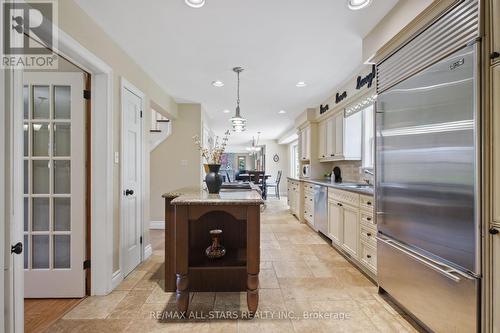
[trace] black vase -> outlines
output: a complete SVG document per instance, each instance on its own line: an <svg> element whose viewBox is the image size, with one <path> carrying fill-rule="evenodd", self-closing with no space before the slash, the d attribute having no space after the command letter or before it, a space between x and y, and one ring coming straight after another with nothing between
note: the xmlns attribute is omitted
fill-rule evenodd
<svg viewBox="0 0 500 333"><path fill-rule="evenodd" d="M209 171L206 175L205 179L206 183L209 193L214 194L216 194L220 192L221 186L223 181L221 175L219 175L220 164L208 164Z"/></svg>

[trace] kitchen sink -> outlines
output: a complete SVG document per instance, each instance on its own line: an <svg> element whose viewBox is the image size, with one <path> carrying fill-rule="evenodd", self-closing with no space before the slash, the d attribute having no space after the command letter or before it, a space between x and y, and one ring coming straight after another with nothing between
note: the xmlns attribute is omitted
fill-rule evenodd
<svg viewBox="0 0 500 333"><path fill-rule="evenodd" d="M362 183L338 183L335 185L348 188L356 188L361 189L366 188L370 188L374 187L370 184Z"/></svg>

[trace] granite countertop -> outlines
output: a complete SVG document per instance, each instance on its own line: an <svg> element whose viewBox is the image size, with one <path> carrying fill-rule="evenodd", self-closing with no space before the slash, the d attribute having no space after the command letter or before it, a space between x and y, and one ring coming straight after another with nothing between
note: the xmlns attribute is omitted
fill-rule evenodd
<svg viewBox="0 0 500 333"><path fill-rule="evenodd" d="M169 192L162 195L161 197L173 199L171 202L172 205L260 205L264 203L258 187L252 184L252 189L247 190L241 189L221 189L220 194L209 194L207 190L198 187L184 188Z"/></svg>
<svg viewBox="0 0 500 333"><path fill-rule="evenodd" d="M360 194L373 196L374 192L374 190L373 186L362 188L353 188L342 186L337 183L333 183L329 180L323 179L301 179L290 177L286 177L291 180L298 181L306 182L319 185L326 186L340 190L352 192Z"/></svg>

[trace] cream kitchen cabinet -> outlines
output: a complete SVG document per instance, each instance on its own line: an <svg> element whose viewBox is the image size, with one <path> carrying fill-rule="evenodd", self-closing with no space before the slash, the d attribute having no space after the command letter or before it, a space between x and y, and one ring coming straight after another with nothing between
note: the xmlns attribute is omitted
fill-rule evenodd
<svg viewBox="0 0 500 333"><path fill-rule="evenodd" d="M328 222L329 224L328 228L329 232L329 236L333 243L337 244L340 247L343 241L342 235L343 237L343 219L342 212L341 203L335 200L330 200L329 198L328 205Z"/></svg>
<svg viewBox="0 0 500 333"><path fill-rule="evenodd" d="M304 161L309 161L311 157L311 130L310 126L307 126L300 131L300 138L299 136L300 141L301 153L301 157L300 159Z"/></svg>
<svg viewBox="0 0 500 333"><path fill-rule="evenodd" d="M296 215L294 216L299 217L300 201L300 182L298 181L288 180L288 197L287 199L291 214Z"/></svg>
<svg viewBox="0 0 500 333"><path fill-rule="evenodd" d="M359 112L344 119L344 112L340 112L323 121L321 125L324 126L323 132L326 136L323 150L326 153L321 152L319 153L321 161L352 160L361 160L362 145L362 113ZM321 156L326 155L325 158ZM322 147L320 142L320 148Z"/></svg>
<svg viewBox="0 0 500 333"><path fill-rule="evenodd" d="M327 157L327 137L328 139L327 132L327 121L325 120L321 122L320 122L318 126L318 157L319 159L323 159Z"/></svg>
<svg viewBox="0 0 500 333"><path fill-rule="evenodd" d="M343 226L343 237L342 248L354 257L358 258L359 236L359 209L360 208L342 204L342 208Z"/></svg>
<svg viewBox="0 0 500 333"><path fill-rule="evenodd" d="M493 325L493 333L500 333L500 316L498 315L500 312L500 227L491 229L499 232L495 234L491 234L492 256L492 299L491 310Z"/></svg>
<svg viewBox="0 0 500 333"><path fill-rule="evenodd" d="M491 30L492 28L491 35L491 56L492 62L500 62L500 0L491 0Z"/></svg>

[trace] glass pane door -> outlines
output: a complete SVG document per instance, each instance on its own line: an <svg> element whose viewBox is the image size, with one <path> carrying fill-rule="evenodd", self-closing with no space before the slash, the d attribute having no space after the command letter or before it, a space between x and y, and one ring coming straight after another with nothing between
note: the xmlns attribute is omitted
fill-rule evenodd
<svg viewBox="0 0 500 333"><path fill-rule="evenodd" d="M24 86L24 172L24 241L25 245L24 258L24 270L62 270L71 268L71 244L72 240L71 199L71 86L30 84Z"/></svg>

